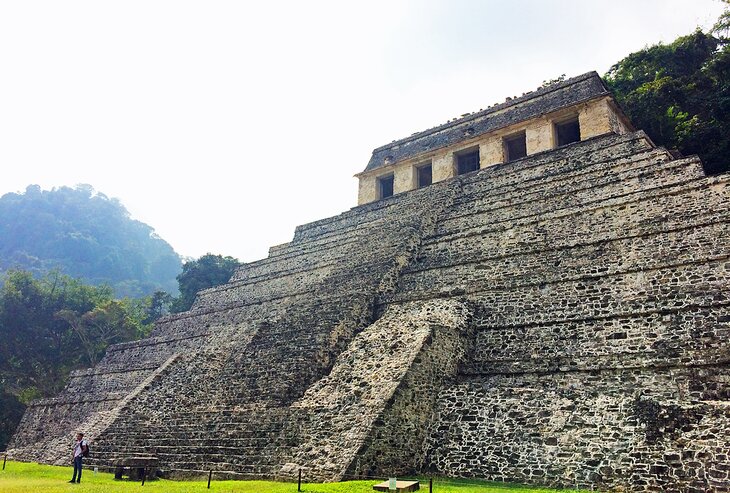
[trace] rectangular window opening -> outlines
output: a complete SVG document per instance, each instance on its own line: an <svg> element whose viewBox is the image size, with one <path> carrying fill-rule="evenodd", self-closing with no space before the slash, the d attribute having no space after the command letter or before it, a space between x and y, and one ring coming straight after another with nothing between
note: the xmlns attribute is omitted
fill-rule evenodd
<svg viewBox="0 0 730 493"><path fill-rule="evenodd" d="M526 136L525 132L521 132L521 133L504 138L505 155L507 163L527 156L526 147Z"/></svg>
<svg viewBox="0 0 730 493"><path fill-rule="evenodd" d="M577 117L570 120L555 124L556 143L558 147L581 141L580 134L580 125Z"/></svg>
<svg viewBox="0 0 730 493"><path fill-rule="evenodd" d="M470 151L457 155L457 174L460 175L479 170L480 160L479 151L477 148L476 150Z"/></svg>
<svg viewBox="0 0 730 493"><path fill-rule="evenodd" d="M432 184L432 164L425 164L417 167L417 188L422 188L428 186Z"/></svg>
<svg viewBox="0 0 730 493"><path fill-rule="evenodd" d="M394 174L389 175L380 177L377 178L379 194L379 198L383 199L392 196L394 191Z"/></svg>

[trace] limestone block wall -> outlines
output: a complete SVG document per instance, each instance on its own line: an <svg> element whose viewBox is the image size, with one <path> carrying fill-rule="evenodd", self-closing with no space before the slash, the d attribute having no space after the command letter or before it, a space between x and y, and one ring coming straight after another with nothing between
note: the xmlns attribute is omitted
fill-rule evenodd
<svg viewBox="0 0 730 493"><path fill-rule="evenodd" d="M581 136L581 139L589 138L606 134L610 132L621 130L623 127L618 126L619 118L615 116L615 113L609 99L605 98L593 103L581 105L578 113Z"/></svg>
<svg viewBox="0 0 730 493"><path fill-rule="evenodd" d="M728 410L730 297L730 226L723 207L730 196L730 177L706 178L697 159L673 160L640 133L594 139L546 155L464 177L463 192L431 236L425 239L417 259L402 273L397 291L381 300L383 310L402 303L459 296L473 308L471 327L475 334L459 370L459 382L442 386L422 468L440 474L554 485L637 491L727 491Z"/></svg>
<svg viewBox="0 0 730 493"><path fill-rule="evenodd" d="M661 369L621 369L590 372L527 373L510 375L495 374L464 378L462 382L443 391L439 401L438 424L432 433L429 462L436 470L459 476L467 476L569 487L610 489L614 491L726 491L728 487L727 427L730 416L726 393L719 402L715 391L705 389L727 386L727 368L720 370L669 367Z"/></svg>
<svg viewBox="0 0 730 493"><path fill-rule="evenodd" d="M394 473L412 475L419 474L425 461L425 451L424 444L434 412L438 396L434 389L442 388L455 380L458 365L462 360L467 343L471 338L471 309L468 304L458 299L413 302L404 306L410 310L417 309L430 324L430 334L424 345L416 352L405 373L397 381L397 388L390 400L380 406L380 412L369 433L347 470L348 477L386 476ZM400 326L408 316L400 316L397 321Z"/></svg>
<svg viewBox="0 0 730 493"><path fill-rule="evenodd" d="M539 118L530 123L525 129L526 135L526 144L527 154L530 155L553 149L556 145L554 138L553 124L551 120L546 118Z"/></svg>
<svg viewBox="0 0 730 493"><path fill-rule="evenodd" d="M505 161L504 154L504 146L502 141L498 136L493 136L486 139L479 144L480 164L480 168L485 168L494 165L502 163Z"/></svg>

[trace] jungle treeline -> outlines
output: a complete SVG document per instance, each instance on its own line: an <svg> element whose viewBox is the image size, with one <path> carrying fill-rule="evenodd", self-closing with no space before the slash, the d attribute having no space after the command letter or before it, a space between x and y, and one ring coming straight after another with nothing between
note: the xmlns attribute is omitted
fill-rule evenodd
<svg viewBox="0 0 730 493"><path fill-rule="evenodd" d="M683 155L699 155L708 174L724 173L730 169L730 16L730 10L726 10L712 29L705 32L699 29L668 44L658 44L631 54L613 66L604 77L619 103L636 128L644 130L657 145L679 150Z"/></svg>

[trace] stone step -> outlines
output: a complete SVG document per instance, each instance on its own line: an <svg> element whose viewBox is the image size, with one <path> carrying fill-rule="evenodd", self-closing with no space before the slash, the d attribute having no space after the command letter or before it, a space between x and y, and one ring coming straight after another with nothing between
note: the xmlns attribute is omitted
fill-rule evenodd
<svg viewBox="0 0 730 493"><path fill-rule="evenodd" d="M507 177L516 176L520 182L531 176L535 177L546 176L557 171L562 173L577 166L585 166L595 160L599 160L615 154L623 154L633 151L644 150L653 147L642 131L629 134L607 136L583 142L561 149L515 162L486 168L470 177L459 177L467 183L468 179L481 180L487 175L494 179L503 176ZM301 241L305 239L320 238L334 231L338 231L344 227L356 228L360 225L352 220L374 212L383 216L381 209L396 206L406 201L406 199L433 187L442 185L446 182L439 182L427 188L395 196L386 200L360 206L340 215L299 226L295 234L295 241ZM581 159L580 163L574 163L577 156Z"/></svg>
<svg viewBox="0 0 730 493"><path fill-rule="evenodd" d="M224 312L232 313L242 320L247 320L242 314L250 314L250 319L260 319L264 320L275 319L280 316L279 311L293 306L304 305L312 307L315 303L311 296L315 291L312 290L288 295L277 294L270 297L264 297L254 300L228 300L228 304L224 303L211 307L202 307L196 311L185 312L174 320L160 323L156 329L157 333L173 333L178 323L185 323L189 325L198 325L206 323L204 318ZM336 290L333 285L329 290L316 291L317 295L323 303L333 303L361 298L364 293L359 289L348 290L346 286L339 286L340 290Z"/></svg>
<svg viewBox="0 0 730 493"><path fill-rule="evenodd" d="M587 154L580 154L581 161L566 165L572 158L563 154L559 154L545 158L525 161L519 163L510 163L515 169L510 168L507 174L502 167L487 168L472 176L458 178L464 182L464 187L478 183L487 188L478 192L484 196L515 196L523 191L513 185L531 179L548 184L553 178L548 172L559 175L577 170L581 173L585 173L584 169L596 163L605 164L606 162L617 161L636 152L651 152L654 157L666 160L670 156L662 149L654 149L641 131L627 136L618 136L590 143L601 153ZM276 255L276 260L285 255L296 254L303 251L307 251L318 244L311 241L301 243L294 241ZM343 234L342 230L334 228L332 232L318 234L313 241L326 241L330 236ZM425 193L429 190L436 190L442 185L438 183L431 187L408 193ZM362 225L357 223L347 226L357 231L362 231ZM586 150L582 148L572 149L570 153L579 153ZM434 197L426 197L421 200L434 202ZM394 203L392 207L401 207L401 203ZM548 165L553 165L548 169L544 168ZM466 199L457 197L457 201Z"/></svg>
<svg viewBox="0 0 730 493"><path fill-rule="evenodd" d="M277 277L254 282L229 284L199 293L193 308L217 309L233 302L243 302L253 304L273 298L299 296L316 292L324 295L328 285L341 287L344 283L349 292L366 292L372 289L384 272L391 268L393 264L391 258L387 256L376 256L371 263L362 263L355 269L343 269L342 263L335 268L324 268L298 273L290 277Z"/></svg>
<svg viewBox="0 0 730 493"><path fill-rule="evenodd" d="M231 280L231 283L239 283L260 282L275 278L296 275L320 269L333 269L341 266L352 258L352 250L365 243L368 238L362 238L337 248L328 248L323 251L327 255L303 255L297 256L269 267L263 266L247 271L246 275ZM393 244L389 242L384 244L376 245L376 248L368 249L360 253L362 260L362 265L376 264L386 258L391 258L400 251L400 244Z"/></svg>
<svg viewBox="0 0 730 493"><path fill-rule="evenodd" d="M635 187L626 188L619 182L606 183L596 188L591 187L581 191L575 191L551 201L548 197L537 200L530 204L517 204L513 207L496 211L488 210L463 214L456 209L438 225L438 234L456 233L467 234L475 227L483 229L492 225L503 223L510 225L538 219L546 220L572 210L578 211L610 201L625 203L629 203L656 195L660 195L677 188L696 188L700 180L691 177L701 166L699 161L693 158L676 162L663 163L662 167L677 167L679 171L663 173L664 181L645 179L640 175L634 179Z"/></svg>
<svg viewBox="0 0 730 493"><path fill-rule="evenodd" d="M430 190L424 189L397 197L392 204L388 206L390 210L388 214L379 212L366 222L356 222L321 235L303 240L296 240L284 246L273 256L261 261L256 265L264 265L279 262L286 259L331 248L341 242L356 240L360 241L371 237L375 233L383 229L397 231L410 225L414 225L420 222L423 211L419 211L418 204L424 200L423 196L428 193L433 195L432 199L445 194L453 187L454 183L445 183Z"/></svg>
<svg viewBox="0 0 730 493"><path fill-rule="evenodd" d="M618 156L585 170L581 168L579 172L560 175L549 181L542 180L538 184L532 183L527 184L511 181L501 187L490 184L491 189L486 192L480 189L475 190L473 185L480 182L471 181L472 190L457 199L453 215L461 215L476 212L478 206L480 212L484 212L485 201L508 209L501 212L509 217L512 208L520 208L524 204L530 205L536 200L554 204L554 198L561 193L566 194L579 185L576 181L579 174L586 187L590 188L595 187L596 177L602 177L604 181L621 181L621 175L605 177L606 167L610 165L625 168L626 177L640 175L646 180L645 172L650 171L669 159L668 154L662 149L650 148L630 159ZM274 264L261 264L258 271L249 268L245 277L241 276L243 280L256 281L264 274L267 279L281 272L273 270ZM312 264L311 259L300 258L298 263L293 266L294 272L301 272L302 266L306 265L311 269L321 266L316 258ZM515 202L514 197L518 194L524 194L525 198ZM692 173L697 174L699 167L692 169ZM337 265L331 261L325 265ZM564 183L561 188L556 182ZM329 252L326 258L331 256L333 252ZM378 256L382 256L378 251Z"/></svg>
<svg viewBox="0 0 730 493"><path fill-rule="evenodd" d="M399 289L403 292L423 292L425 288L432 291L439 291L450 287L469 286L475 289L510 289L517 286L545 283L566 282L590 276L604 276L646 269L665 268L672 265L689 263L701 259L721 258L730 256L730 244L723 239L730 237L730 217L724 222L695 225L690 224L678 230L656 231L652 234L603 239L579 245L554 245L551 250L516 251L503 256L489 256L486 251L481 258L471 255L464 259L460 249L452 249L436 255L431 251L421 257L403 273L399 281ZM690 244L697 248L687 249ZM650 257L644 252L653 252Z"/></svg>
<svg viewBox="0 0 730 493"><path fill-rule="evenodd" d="M210 464L210 468L207 468L208 464L203 462L199 463L191 462L175 462L168 465L170 471L173 471L178 474L198 474L207 475L210 469L214 470L214 477L220 480L229 477L232 479L254 479L259 478L270 479L278 472L278 465L274 464L266 464L262 465L254 464L237 464L225 462L219 462L214 464Z"/></svg>
<svg viewBox="0 0 730 493"><path fill-rule="evenodd" d="M638 149L643 149L646 151L650 151L652 156L657 159L664 160L668 159L667 151L652 149L648 142L640 133L627 140L625 137L614 140L615 147L610 148L610 152L606 151L608 156L608 161L617 160L621 157L620 153L617 157L618 150L615 146L626 146L619 149L625 152L634 152ZM286 248L299 248L295 241ZM585 167L591 161L585 161L581 163L581 167ZM514 185L514 179L510 174L510 183ZM511 194L516 192L509 190L503 193ZM495 184L489 183L490 188L495 188ZM492 190L490 190L487 196L493 195ZM262 267L268 267L268 266L262 263ZM541 177L544 182L547 178ZM585 170L580 172L585 174ZM484 177L479 178L483 181ZM280 252L279 256L284 255ZM487 169L482 171L486 173ZM472 181L476 180L475 176ZM306 248L310 248L309 244ZM528 170L532 169L527 167ZM536 172L534 169L532 172Z"/></svg>
<svg viewBox="0 0 730 493"><path fill-rule="evenodd" d="M566 200L576 203L589 202L596 199L595 195L625 194L631 187L626 185L637 184L646 188L659 185L658 180L672 181L696 179L701 170L701 164L693 160L669 161L662 150L652 149L640 155L633 156L630 160L620 159L612 160L592 167L579 174L567 174L556 177L548 183L513 183L511 193L487 194L480 191L462 196L460 201L454 205L445 219L449 220L468 215L500 212L507 217L515 211L524 214L522 207L538 203L547 210Z"/></svg>
<svg viewBox="0 0 730 493"><path fill-rule="evenodd" d="M475 215L442 222L433 236L425 241L428 243L477 236L486 239L493 233L500 232L501 243L533 243L535 235L543 235L547 232L564 242L576 241L596 228L607 231L623 228L628 229L640 227L648 220L658 220L681 221L685 218L703 214L708 210L717 211L710 207L706 207L706 201L721 201L730 195L730 177L722 176L710 179L717 184L716 193L708 196L700 192L706 188L706 180L698 180L642 190L641 193L629 193L623 196L607 198L592 204L585 204L558 209L551 212L484 225L485 218L480 215Z"/></svg>
<svg viewBox="0 0 730 493"><path fill-rule="evenodd" d="M165 424L165 428L156 427L149 429L147 434L138 439L145 443L154 443L162 445L168 442L175 443L181 440L196 440L196 443L219 443L223 441L240 441L245 444L254 441L266 441L282 433L283 423L268 422L264 419L251 418L249 422L225 423L211 423L207 422L201 423L197 426L181 420L173 424ZM123 426L113 432L106 432L101 438L109 443L122 439L126 436L131 437L139 436L133 432L136 427L132 426Z"/></svg>
<svg viewBox="0 0 730 493"><path fill-rule="evenodd" d="M638 152L652 151L654 157L664 160L670 159L668 153L662 149L654 150L642 131L630 135L604 139L588 143L532 160L528 159L517 163L485 169L471 177L462 177L466 191L469 184L479 183L482 188L486 186L487 190L479 190L483 195L491 196L501 192L509 195L517 193L513 184L531 180L546 183L553 179L552 175L561 175L582 170L598 163L605 164L605 162L616 161ZM322 222L318 233L312 237L305 236L304 231L311 231L312 228L302 227L299 239L325 239L330 235L343 233L342 229L333 226L341 223L337 221L329 220L327 229ZM296 240L277 253L276 258L302 248L311 248L311 243ZM362 224L354 223L346 227L358 230L362 230ZM402 204L394 203L391 207L397 207ZM594 147L594 152L585 152ZM580 159L576 160L576 154Z"/></svg>
<svg viewBox="0 0 730 493"><path fill-rule="evenodd" d="M668 161L672 158L663 148L656 148L650 144L643 132L635 133L564 149L564 155L547 156L547 161L539 158L528 159L506 165L487 168L478 173L463 176L463 193L456 197L455 204L468 200L475 195L485 197L512 195L517 191L521 192L536 187L550 188L551 184L559 182L569 175L578 178L594 173L596 169L625 165L626 163L651 153Z"/></svg>
<svg viewBox="0 0 730 493"><path fill-rule="evenodd" d="M294 240L277 253L277 257L291 248L311 242L323 241L340 235L347 232L373 228L376 224L392 222L402 222L410 217L415 217L419 215L418 207L427 195L437 195L445 193L455 182L437 182L433 186L393 196L377 202L355 207L342 214L297 227L295 231ZM405 214L393 214L397 210Z"/></svg>
<svg viewBox="0 0 730 493"><path fill-rule="evenodd" d="M660 150L653 149L647 152L647 159L649 159L649 164L647 165L645 161L637 161L643 164L644 168L651 166L656 169L657 161L651 161L651 159L659 159L666 160L665 152ZM535 201L527 201L528 205L533 207L537 204L547 203L551 204L556 202L550 197L558 192L556 191L551 191L549 195L543 192L539 195L539 200ZM513 213L512 209L518 207L524 210L524 204L520 203L521 204L514 204L500 211L501 215L494 216L494 211L488 211L495 221L497 220L502 216L509 218ZM680 174L669 174L674 170L662 169L662 172L671 176L673 180L680 180L685 178ZM637 170L633 170L633 175L641 174L642 179L647 179L646 173L642 173L641 169ZM621 176L619 179L613 178L611 183L621 187ZM453 214L462 214L461 209L456 207L456 212ZM592 180L589 190L596 186ZM572 199L575 202L580 202L580 197ZM571 182L570 186L574 186ZM693 170L694 173L697 170ZM486 211L482 211L483 214ZM626 188L621 188L622 190Z"/></svg>
<svg viewBox="0 0 730 493"><path fill-rule="evenodd" d="M725 258L711 261L663 267L658 269L607 275L555 283L505 287L463 287L458 293L489 309L475 317L474 323L486 327L499 327L588 319L664 310L687 309L697 306L719 306L730 300L726 287L730 281L730 259ZM425 290L418 293L400 293L391 301L399 303L444 297L444 292Z"/></svg>

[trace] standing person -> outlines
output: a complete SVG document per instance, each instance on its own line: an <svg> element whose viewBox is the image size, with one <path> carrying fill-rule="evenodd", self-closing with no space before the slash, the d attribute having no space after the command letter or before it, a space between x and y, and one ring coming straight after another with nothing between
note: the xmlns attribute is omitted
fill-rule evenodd
<svg viewBox="0 0 730 493"><path fill-rule="evenodd" d="M73 448L73 460L74 470L72 479L68 483L80 483L82 472L82 463L85 452L88 450L88 443L83 438L83 433L78 432L76 438Z"/></svg>

